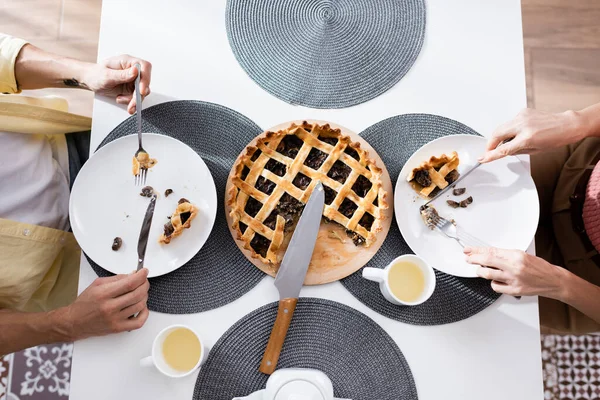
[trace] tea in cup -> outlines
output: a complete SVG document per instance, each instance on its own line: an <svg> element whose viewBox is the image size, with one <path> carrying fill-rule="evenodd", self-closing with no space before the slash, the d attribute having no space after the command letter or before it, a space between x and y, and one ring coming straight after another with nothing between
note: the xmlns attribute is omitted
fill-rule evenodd
<svg viewBox="0 0 600 400"><path fill-rule="evenodd" d="M430 298L435 288L436 279L434 269L419 257L415 255L404 255L394 259L385 269L373 268L363 268L363 278L380 283L380 291L386 299L394 304L403 305L416 305L421 304Z"/></svg>
<svg viewBox="0 0 600 400"><path fill-rule="evenodd" d="M141 360L139 365L146 366L154 366L162 373L170 377L182 377L190 374L200 367L206 357L206 349L198 334L192 328L182 325L172 325L162 330L156 337L153 343L152 351L152 355Z"/></svg>

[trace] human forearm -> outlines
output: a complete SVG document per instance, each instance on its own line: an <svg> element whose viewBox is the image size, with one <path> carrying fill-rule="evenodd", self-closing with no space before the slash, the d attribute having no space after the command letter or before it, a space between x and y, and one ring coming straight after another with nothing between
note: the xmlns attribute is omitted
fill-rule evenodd
<svg viewBox="0 0 600 400"><path fill-rule="evenodd" d="M37 345L59 342L65 342L72 341L76 339L72 334L72 326L66 308L50 311L52 312L34 313L29 313L7 310L0 310L0 355L9 354L13 352Z"/></svg>
<svg viewBox="0 0 600 400"><path fill-rule="evenodd" d="M15 76L20 89L37 89L51 87L57 87L61 88L70 87L89 89L88 85L85 81L85 77L90 69L94 68L95 64L80 61L48 53L32 45L26 44L21 50L16 60L15 67Z"/></svg>
<svg viewBox="0 0 600 400"><path fill-rule="evenodd" d="M566 270L562 270L562 275L561 280L562 284L560 289L553 298L570 305L600 324L600 287L593 284L573 274Z"/></svg>

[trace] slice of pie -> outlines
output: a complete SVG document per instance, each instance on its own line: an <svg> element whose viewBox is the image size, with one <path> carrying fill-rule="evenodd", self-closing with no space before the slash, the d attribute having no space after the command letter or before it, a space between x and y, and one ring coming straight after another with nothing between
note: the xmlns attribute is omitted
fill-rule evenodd
<svg viewBox="0 0 600 400"><path fill-rule="evenodd" d="M459 178L459 174L457 170L459 163L459 158L457 152L453 152L449 155L444 154L439 157L434 156L417 167L412 170L407 179L411 185L422 197L427 198L434 197L438 191L445 188L454 182Z"/></svg>
<svg viewBox="0 0 600 400"><path fill-rule="evenodd" d="M150 158L149 154L143 151L142 151L132 158L132 171L134 176L137 176L142 168L148 169L153 167L157 163L157 159Z"/></svg>
<svg viewBox="0 0 600 400"><path fill-rule="evenodd" d="M180 235L185 228L190 228L192 220L197 216L198 212L197 207L184 198L181 198L175 211L168 222L164 225L164 232L159 239L159 243L168 244L174 238Z"/></svg>
<svg viewBox="0 0 600 400"><path fill-rule="evenodd" d="M304 122L300 125L292 124L286 129L275 132L266 132L257 139L256 146L248 146L233 168L230 177L232 185L228 193L227 202L232 220L232 227L240 240L253 256L270 265L278 265L297 221L317 182L321 181L325 190L324 222L342 225L355 245L370 246L376 239L377 233L382 230L383 210L387 208L386 193L382 186L382 171L360 146L342 133L340 129L333 129L327 124L323 126Z"/></svg>

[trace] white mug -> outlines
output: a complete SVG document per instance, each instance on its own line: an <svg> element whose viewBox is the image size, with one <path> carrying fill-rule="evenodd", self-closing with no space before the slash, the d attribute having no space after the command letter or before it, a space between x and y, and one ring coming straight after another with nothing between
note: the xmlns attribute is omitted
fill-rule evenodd
<svg viewBox="0 0 600 400"><path fill-rule="evenodd" d="M362 275L366 279L380 283L380 290L387 301L398 305L409 305L409 306L421 304L429 299L433 293L436 285L436 277L433 268L427 264L424 260L417 256L412 254L401 256L395 259L387 266L383 269L375 268L364 268ZM425 282L423 293L421 295L418 299L412 302L406 302L399 299L392 293L389 284L389 271L392 265L400 261L410 262L418 266L424 274Z"/></svg>
<svg viewBox="0 0 600 400"><path fill-rule="evenodd" d="M151 355L140 360L140 365L144 367L149 367L154 366L163 374L170 377L177 378L188 376L195 371L202 365L206 358L207 351L204 342L198 333L188 326L182 325L172 325L163 329L156 337L153 342ZM179 371L168 365L163 356L163 343L168 334L179 328L189 329L198 339L200 343L200 356L198 361L194 367L188 371Z"/></svg>

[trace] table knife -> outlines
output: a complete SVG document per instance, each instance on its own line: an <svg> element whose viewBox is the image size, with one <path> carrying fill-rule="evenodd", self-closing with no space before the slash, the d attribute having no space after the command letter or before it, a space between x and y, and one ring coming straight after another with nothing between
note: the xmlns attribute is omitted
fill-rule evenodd
<svg viewBox="0 0 600 400"><path fill-rule="evenodd" d="M324 190L322 184L318 181L303 211L285 254L274 283L279 293L279 305L276 319L258 371L270 375L275 371L281 350L297 304L300 291L303 285L313 252L319 230L324 204Z"/></svg>
<svg viewBox="0 0 600 400"><path fill-rule="evenodd" d="M455 187L461 181L478 168L482 165L479 161L474 166L464 173L455 181L447 186L443 189L435 196L429 200L423 205L427 206L428 205L448 191L450 188ZM497 148L511 141L514 138L509 138L500 142L496 147Z"/></svg>
<svg viewBox="0 0 600 400"><path fill-rule="evenodd" d="M143 268L144 264L147 245L152 221L155 207L157 197L155 193L150 200L142 225L139 237L137 251L138 249L138 260L137 269L138 271Z"/></svg>

